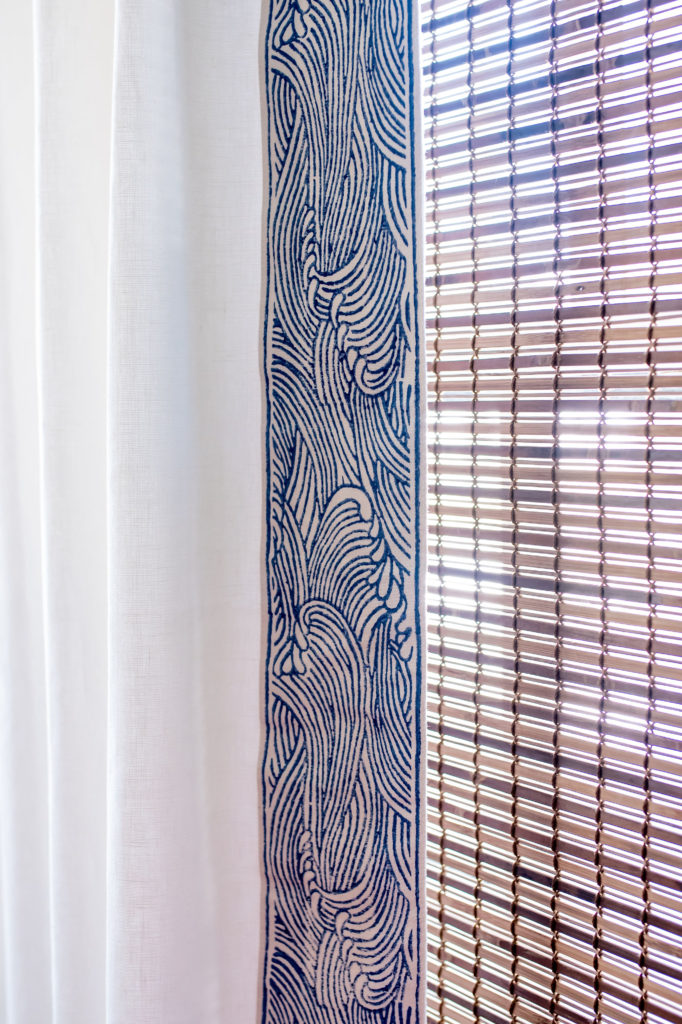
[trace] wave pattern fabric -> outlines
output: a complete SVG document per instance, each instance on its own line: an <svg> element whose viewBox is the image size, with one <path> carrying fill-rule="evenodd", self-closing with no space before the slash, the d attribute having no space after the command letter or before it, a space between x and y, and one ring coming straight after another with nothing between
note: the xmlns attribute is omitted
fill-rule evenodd
<svg viewBox="0 0 682 1024"><path fill-rule="evenodd" d="M266 691L266 745L263 770L265 863L267 883L264 1022L277 1024L416 1024L419 999L419 753L420 659L418 604L419 407L412 109L412 29L410 0L271 0L266 40L270 188L266 328L267 428L267 582L269 627Z"/></svg>

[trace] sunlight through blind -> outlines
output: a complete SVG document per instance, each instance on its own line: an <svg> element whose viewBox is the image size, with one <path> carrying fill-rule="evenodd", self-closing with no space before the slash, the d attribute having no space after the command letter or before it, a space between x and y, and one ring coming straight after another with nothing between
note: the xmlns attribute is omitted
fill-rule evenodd
<svg viewBox="0 0 682 1024"><path fill-rule="evenodd" d="M428 620L428 1020L461 1024L682 1024L682 561L682 7L679 2L427 0L421 4L425 119L430 468Z"/></svg>

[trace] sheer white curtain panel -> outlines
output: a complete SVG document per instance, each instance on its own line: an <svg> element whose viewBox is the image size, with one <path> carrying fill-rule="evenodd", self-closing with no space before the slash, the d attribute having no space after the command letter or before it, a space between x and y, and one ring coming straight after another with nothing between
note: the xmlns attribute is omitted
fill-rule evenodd
<svg viewBox="0 0 682 1024"><path fill-rule="evenodd" d="M6 1024L209 1024L256 1020L260 947L259 799L261 652L261 320L262 154L259 49L261 5L227 0L38 0L32 5L0 0L0 814L0 1019Z"/></svg>

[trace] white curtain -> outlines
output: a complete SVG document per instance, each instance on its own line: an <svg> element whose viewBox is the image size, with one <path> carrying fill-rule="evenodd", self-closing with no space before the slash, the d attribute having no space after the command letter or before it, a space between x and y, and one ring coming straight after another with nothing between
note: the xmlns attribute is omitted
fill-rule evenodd
<svg viewBox="0 0 682 1024"><path fill-rule="evenodd" d="M260 76L260 3L249 0L37 0L0 0L0 764L0 1020L5 1024L239 1024L257 1019L261 911L259 829L261 649L261 305L262 167Z"/></svg>

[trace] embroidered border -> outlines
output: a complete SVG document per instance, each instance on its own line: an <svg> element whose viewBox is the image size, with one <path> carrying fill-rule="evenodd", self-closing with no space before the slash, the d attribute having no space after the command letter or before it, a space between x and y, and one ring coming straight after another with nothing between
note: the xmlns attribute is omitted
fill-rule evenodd
<svg viewBox="0 0 682 1024"><path fill-rule="evenodd" d="M266 376L267 552L268 635L263 779L264 857L267 885L263 1017L265 1024L415 1024L419 1016L420 627L419 622L419 354L417 329L411 0L271 0L265 45L270 189L267 242Z"/></svg>

